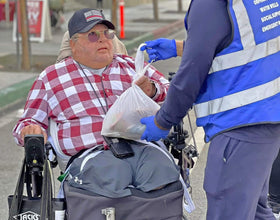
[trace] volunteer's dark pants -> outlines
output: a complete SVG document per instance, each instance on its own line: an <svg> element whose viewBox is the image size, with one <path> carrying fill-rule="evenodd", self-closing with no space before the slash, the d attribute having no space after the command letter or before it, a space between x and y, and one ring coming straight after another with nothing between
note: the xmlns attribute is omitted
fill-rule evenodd
<svg viewBox="0 0 280 220"><path fill-rule="evenodd" d="M246 136L242 139L235 138L240 130L227 132L216 136L210 143L208 157L205 172L204 188L206 192L208 204L207 213L207 220L275 220L272 211L267 205L267 199L269 179L273 162L275 159L279 150L280 142L280 138L274 135L271 136L268 128L266 137L265 135L261 138L253 138L254 127L247 136L243 132L239 133ZM260 130L256 130L261 134Z"/></svg>
<svg viewBox="0 0 280 220"><path fill-rule="evenodd" d="M273 200L274 201L280 204L280 150L276 159L273 164L272 170L269 183L269 194L270 196Z"/></svg>

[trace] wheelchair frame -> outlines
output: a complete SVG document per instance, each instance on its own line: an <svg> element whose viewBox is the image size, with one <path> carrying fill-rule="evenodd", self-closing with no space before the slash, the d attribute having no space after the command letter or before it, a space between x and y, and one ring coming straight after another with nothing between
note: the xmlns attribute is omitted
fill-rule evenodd
<svg viewBox="0 0 280 220"><path fill-rule="evenodd" d="M43 169L44 160L48 159L49 153L52 148L51 144L48 141L44 146L44 139L43 135L27 135L25 138L25 153L28 173L27 174L26 182L28 186L27 190L28 196L38 198L41 194L42 173ZM177 164L180 168L181 174L184 180L186 181L187 173L186 173L189 169L193 168L194 164L193 158L198 156L196 146L190 144L188 145L185 141L189 136L188 132L183 128L183 122L180 122L178 125L173 127L173 131L169 134L167 138L163 140L164 143L168 151L172 154L174 158L179 159ZM50 162L52 168L55 168L58 164L56 159Z"/></svg>
<svg viewBox="0 0 280 220"><path fill-rule="evenodd" d="M42 196L43 180L43 167L45 160L49 160L49 153L52 148L51 144L48 141L44 146L44 139L43 135L29 135L25 137L25 155L27 167L25 178L26 188L27 194L29 198L38 198ZM191 192L191 187L189 177L189 171L194 165L193 158L198 156L197 150L195 146L186 144L185 140L189 137L188 133L183 127L183 121L176 126L173 127L173 130L164 141L163 141L168 151L178 160L177 164L180 168L181 175L187 187ZM114 210L110 207L105 210L102 210L102 214L104 214L108 220L114 220ZM50 161L51 167L55 168L58 164L56 160Z"/></svg>
<svg viewBox="0 0 280 220"><path fill-rule="evenodd" d="M51 150L55 153L50 143L48 141L44 146L44 139L43 135L27 135L25 138L25 155L27 167L25 183L26 183L26 188L27 194L29 198L37 198L41 197L42 193L43 173L43 167L45 160L49 160L49 154ZM182 120L178 125L174 126L172 130L169 134L167 138L163 140L164 143L168 151L178 160L177 164L180 168L180 172L187 187L191 192L191 187L189 177L189 173L190 169L194 167L194 162L193 158L198 157L198 153L192 129L191 124L190 124L191 132L192 137L194 141L194 145L187 144L185 139L189 137L188 131L184 129L183 122ZM109 209L103 210L101 214L104 214L108 220L114 220L113 214L114 210L110 208ZM52 168L56 167L58 163L55 156L55 159L50 162ZM169 81L171 81L172 77L175 73L171 72L169 74ZM191 122L188 114L189 123Z"/></svg>

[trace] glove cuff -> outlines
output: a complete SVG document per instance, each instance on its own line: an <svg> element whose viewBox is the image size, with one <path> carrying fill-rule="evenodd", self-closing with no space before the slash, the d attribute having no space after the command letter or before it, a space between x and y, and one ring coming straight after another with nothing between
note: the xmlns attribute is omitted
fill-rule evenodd
<svg viewBox="0 0 280 220"><path fill-rule="evenodd" d="M154 122L157 127L162 130L166 130L164 131L169 130L171 130L166 128L165 128L158 124L157 120L156 122L156 117L154 117Z"/></svg>
<svg viewBox="0 0 280 220"><path fill-rule="evenodd" d="M177 57L177 49L176 40L174 39L172 39L172 45L173 53L172 57Z"/></svg>

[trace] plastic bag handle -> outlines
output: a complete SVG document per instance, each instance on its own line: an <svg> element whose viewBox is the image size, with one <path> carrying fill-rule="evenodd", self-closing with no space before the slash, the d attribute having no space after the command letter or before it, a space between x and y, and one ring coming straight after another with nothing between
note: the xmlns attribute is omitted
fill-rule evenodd
<svg viewBox="0 0 280 220"><path fill-rule="evenodd" d="M139 78L144 75L144 74L150 66L152 62L150 63L144 67L144 51L141 51L140 48L145 45L145 43L141 43L143 44L140 44L137 50L137 52L135 58L135 68L137 75L134 77L134 81L138 79Z"/></svg>

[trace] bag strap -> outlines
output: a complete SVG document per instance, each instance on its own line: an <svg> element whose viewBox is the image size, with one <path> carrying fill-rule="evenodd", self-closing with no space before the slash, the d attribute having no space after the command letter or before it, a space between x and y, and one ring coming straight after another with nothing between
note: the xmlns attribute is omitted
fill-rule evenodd
<svg viewBox="0 0 280 220"><path fill-rule="evenodd" d="M26 169L26 161L24 157L23 161L19 177L17 183L15 191L13 195L13 197L9 212L9 220L13 220L14 218L12 217L18 214L19 214L20 209L22 201L23 195L24 182Z"/></svg>
<svg viewBox="0 0 280 220"><path fill-rule="evenodd" d="M76 154L70 157L70 159L68 161L65 169L67 169L74 160L75 159L79 157L87 150L89 149L84 149L82 150L81 150Z"/></svg>
<svg viewBox="0 0 280 220"><path fill-rule="evenodd" d="M52 185L51 168L50 161L46 159L44 163L43 174L43 183L41 199L41 213L40 211L41 220L54 220L52 213L52 197L53 199L52 190ZM26 175L26 158L24 157L20 173L15 190L9 212L9 220L14 220L13 216L18 215L20 211L23 197L24 183L24 182Z"/></svg>
<svg viewBox="0 0 280 220"><path fill-rule="evenodd" d="M43 182L42 191L40 213L40 219L43 220L54 220L52 213L52 197L53 199L52 190L52 182L51 171L50 162L49 160L45 160L44 164L43 173Z"/></svg>

